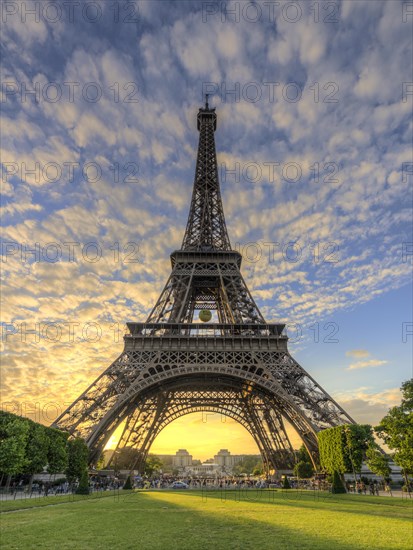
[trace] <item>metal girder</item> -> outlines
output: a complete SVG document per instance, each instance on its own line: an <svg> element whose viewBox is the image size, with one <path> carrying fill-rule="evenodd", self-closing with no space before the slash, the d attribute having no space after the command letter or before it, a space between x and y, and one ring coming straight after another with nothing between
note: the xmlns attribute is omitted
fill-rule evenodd
<svg viewBox="0 0 413 550"><path fill-rule="evenodd" d="M175 251L172 272L155 306L147 319L147 323L167 322L172 323L192 323L195 309L215 309L221 323L265 323L264 319L249 291L240 271L241 259L238 253L232 251L230 258L223 255L214 257L214 253L204 252L197 252L196 263L192 263L186 256L180 258Z"/></svg>
<svg viewBox="0 0 413 550"><path fill-rule="evenodd" d="M131 414L127 416L122 435L117 448L129 447L139 451L137 461L130 465L130 469L141 467L155 438L170 423L184 415L196 412L209 413L218 413L234 419L246 428L255 441L262 455L266 470L291 467L294 460L294 454L282 421L277 425L268 423L268 411L273 411L274 416L278 418L278 414L274 408L275 405L270 398L256 388L249 388L242 384L215 383L205 382L204 387L199 389L200 385L190 381L186 384L179 381L159 389L139 403L133 402Z"/></svg>
<svg viewBox="0 0 413 550"><path fill-rule="evenodd" d="M219 184L214 135L217 117L214 109L205 108L199 110L198 119L198 128L200 133L197 158L193 191L188 221L182 245L182 250L190 250L211 251L216 249L221 250L230 250L231 246L227 231L224 215Z"/></svg>
<svg viewBox="0 0 413 550"><path fill-rule="evenodd" d="M222 382L229 379L234 387L239 383L248 384L270 394L277 412L289 421L312 452L316 452L316 432L324 428L353 421L308 375L296 362L287 362L285 351L262 352L251 350L253 338L239 338L239 344L244 348L236 350L208 351L202 348L209 337L201 338L197 349L190 351L185 344L183 349L170 349L181 345L181 339L178 335L174 340L160 336L156 337L150 336L150 342L143 337L139 340L141 345L151 344L154 349L150 352L138 351L134 341L135 350L126 352L59 418L56 424L61 428L86 438L91 449L101 450L118 424L132 413L131 407L145 410L145 396L151 392L161 391L162 386L169 381L176 381L183 385L188 381L193 384L191 392L216 378ZM273 426L278 426L274 415L269 422L268 415L264 420ZM187 340L196 344L199 339L188 336ZM268 337L254 337L265 344ZM234 346L234 338L220 338L226 340ZM209 339L219 341L219 337Z"/></svg>

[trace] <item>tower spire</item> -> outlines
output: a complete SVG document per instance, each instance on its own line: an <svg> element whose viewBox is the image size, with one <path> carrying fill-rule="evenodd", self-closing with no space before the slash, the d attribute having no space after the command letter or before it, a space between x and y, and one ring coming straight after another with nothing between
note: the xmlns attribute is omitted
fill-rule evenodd
<svg viewBox="0 0 413 550"><path fill-rule="evenodd" d="M209 94L205 94L205 108L200 108L197 117L197 127L200 132L193 191L190 210L184 238L182 244L182 250L196 250L200 251L217 250L231 250L230 240L228 236L222 204L218 174L214 134L217 123L217 116L214 108L209 107Z"/></svg>

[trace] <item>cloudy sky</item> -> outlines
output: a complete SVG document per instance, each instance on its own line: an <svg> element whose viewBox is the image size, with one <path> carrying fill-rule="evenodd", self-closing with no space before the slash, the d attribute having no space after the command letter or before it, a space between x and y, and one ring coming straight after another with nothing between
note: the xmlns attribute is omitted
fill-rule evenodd
<svg viewBox="0 0 413 550"><path fill-rule="evenodd" d="M400 399L399 384L411 376L412 320L411 314L412 216L412 9L409 2L356 1L346 2L109 2L97 1L68 3L58 1L2 2L2 137L3 303L2 376L3 408L50 422L121 353L125 321L144 321L170 273L169 253L180 246L189 206L197 145L196 114L206 90L219 115L216 140L224 207L232 246L244 253L243 273L267 321L287 323L291 351L299 362L359 422L377 422ZM214 417L187 416L166 428L153 449L167 453L185 445L196 456L206 458L223 445L236 453L256 450L243 428Z"/></svg>

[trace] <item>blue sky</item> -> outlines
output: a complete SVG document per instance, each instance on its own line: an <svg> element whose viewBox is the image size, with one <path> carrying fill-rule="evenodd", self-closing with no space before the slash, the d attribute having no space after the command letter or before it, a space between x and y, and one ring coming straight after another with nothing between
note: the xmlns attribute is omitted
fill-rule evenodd
<svg viewBox="0 0 413 550"><path fill-rule="evenodd" d="M7 324L3 341L3 397L8 406L55 403L61 408L75 398L123 349L113 334L128 320L144 320L169 275L169 253L180 246L188 212L197 148L196 112L207 89L218 114L217 145L224 208L232 245L244 253L243 273L267 320L298 324L303 336L289 346L300 363L359 421L376 422L399 398L400 383L411 376L411 336L402 337L403 325L411 333L412 153L412 16L407 2L368 1L317 3L319 12L311 11L309 2L281 2L270 9L266 2L82 2L71 11L61 2L3 3L2 134L3 242L15 244L3 248L3 322ZM38 343L32 333L22 339L22 323L43 333ZM35 256L21 252L39 243ZM336 343L322 341L336 330ZM314 327L318 327L320 342L314 342ZM74 323L72 339L65 323ZM32 8L38 11L36 16L23 12Z"/></svg>

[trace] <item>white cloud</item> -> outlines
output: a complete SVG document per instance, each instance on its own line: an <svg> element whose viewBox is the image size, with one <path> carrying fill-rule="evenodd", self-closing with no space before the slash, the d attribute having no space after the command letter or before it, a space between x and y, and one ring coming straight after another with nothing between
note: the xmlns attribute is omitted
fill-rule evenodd
<svg viewBox="0 0 413 550"><path fill-rule="evenodd" d="M356 358L364 358L369 356L370 354L367 350L361 349L355 349L346 352L346 356L348 356Z"/></svg>
<svg viewBox="0 0 413 550"><path fill-rule="evenodd" d="M368 368L381 366L388 363L389 362L385 360L372 359L364 361L359 361L355 363L350 364L350 365L347 370L354 370Z"/></svg>
<svg viewBox="0 0 413 550"><path fill-rule="evenodd" d="M218 33L217 46L218 52L226 59L232 60L239 57L243 55L242 49L242 45L239 33L235 29L230 27Z"/></svg>
<svg viewBox="0 0 413 550"><path fill-rule="evenodd" d="M77 319L84 323L98 319L143 319L156 300L170 271L168 254L181 243L191 191L197 142L196 114L204 82L213 82L233 90L234 84L277 82L275 103L268 100L268 88L262 87L263 97L256 103L216 96L210 102L218 108L217 146L221 159L230 164L280 162L275 182L265 176L258 182L227 180L222 186L225 212L232 242L280 243L271 259L266 246L258 263L243 261L244 274L267 318L302 322L358 306L410 281L411 265L401 262L400 244L410 228L411 210L407 201L412 181L402 171L402 163L411 161L411 102L402 100L400 83L410 79L409 26L401 22L400 2L343 2L339 24L313 23L313 12L307 9L299 22L292 24L278 16L276 23L222 23L220 14L209 24L203 23L200 2L172 5L149 2L140 4L140 25L126 25L114 37L97 25L53 26L56 40L52 42L48 26L11 23L6 30L8 53L4 72L7 81L44 84L51 80L84 83L95 82L102 86L103 98L94 104L83 100L80 92L75 102L46 103L8 98L4 105L4 161L33 163L98 161L105 173L97 183L63 179L52 186L45 180L10 178L4 187L5 237L21 244L97 240L105 252L101 261L93 264L86 261L32 264L14 255L5 264L6 316L12 320ZM81 339L69 349L44 341L41 346L16 345L7 350L8 376L5 391L9 396L42 395L52 378L55 395L73 399L123 347L103 339L90 350ZM344 397L357 412L365 405L372 415L396 399L389 395L375 398L363 393ZM122 255L127 242L138 242L141 263L112 262L114 242L120 242ZM113 102L112 82L138 84L138 103ZM386 362L371 357L366 350L353 349L351 370L378 367ZM282 178L282 165L296 161L302 168L302 178L295 185ZM282 246L291 241L299 243L303 254L296 263L286 260ZM287 101L281 91L292 81L302 89L302 98L296 103ZM133 161L139 166L138 182L129 183L123 167ZM324 167L329 161L339 166L337 181L330 181ZM325 262L331 242L338 244L338 263ZM337 103L327 103L328 81L337 84ZM116 183L110 167L118 161L121 175ZM42 371L42 365L52 351L56 362ZM316 163L320 170L317 182L312 177ZM72 381L62 364L71 366ZM23 363L31 376L21 376Z"/></svg>
<svg viewBox="0 0 413 550"><path fill-rule="evenodd" d="M389 388L379 391L375 391L371 388L365 387L333 394L333 398L359 423L365 423L377 425L390 408L399 405L401 400L401 391L397 388Z"/></svg>

